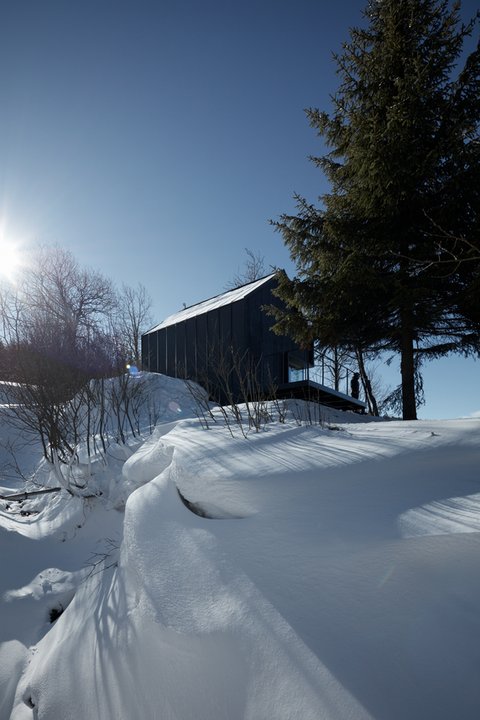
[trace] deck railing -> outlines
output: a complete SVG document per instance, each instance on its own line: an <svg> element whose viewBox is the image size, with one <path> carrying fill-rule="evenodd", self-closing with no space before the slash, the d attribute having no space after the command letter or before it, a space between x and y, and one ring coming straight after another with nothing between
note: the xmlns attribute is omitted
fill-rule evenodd
<svg viewBox="0 0 480 720"><path fill-rule="evenodd" d="M288 378L289 382L302 381L308 380L336 390L350 396L351 394L350 383L354 370L334 357L322 353L318 354L313 367L306 364L302 367L298 368L289 367L289 373Z"/></svg>

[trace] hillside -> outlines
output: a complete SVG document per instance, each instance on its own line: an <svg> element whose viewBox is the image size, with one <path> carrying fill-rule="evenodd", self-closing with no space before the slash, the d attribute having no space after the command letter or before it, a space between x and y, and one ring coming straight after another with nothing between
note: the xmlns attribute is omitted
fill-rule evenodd
<svg viewBox="0 0 480 720"><path fill-rule="evenodd" d="M162 409L159 425L127 447L114 446L90 468L92 481L103 494L90 498L73 497L64 491L15 503L0 500L0 537L3 561L0 582L0 720L225 720L462 719L477 718L480 705L479 664L480 610L480 420L373 422L354 414L324 410L310 422L301 422L299 405L289 407L285 417L265 424L260 432L233 424L230 432L220 416L206 428L194 401L181 382L158 376L142 377ZM37 448L17 446L23 465L37 468L36 479L53 484ZM7 468L7 455L3 455L3 495L23 486ZM5 441L11 431L3 423L0 430Z"/></svg>

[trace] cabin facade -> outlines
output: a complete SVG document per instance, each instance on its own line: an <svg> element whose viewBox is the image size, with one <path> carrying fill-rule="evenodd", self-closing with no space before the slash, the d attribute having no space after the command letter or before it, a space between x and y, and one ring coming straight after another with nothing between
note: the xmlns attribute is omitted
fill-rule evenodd
<svg viewBox="0 0 480 720"><path fill-rule="evenodd" d="M313 365L313 348L304 350L288 337L276 335L271 329L273 321L261 308L268 305L281 305L281 301L271 293L277 284L276 272L265 277L184 309L167 318L142 336L142 364L144 369L174 377L193 380L206 388L213 399L223 404L245 401L246 397L305 397L346 409L363 410L364 403L309 380L309 370Z"/></svg>

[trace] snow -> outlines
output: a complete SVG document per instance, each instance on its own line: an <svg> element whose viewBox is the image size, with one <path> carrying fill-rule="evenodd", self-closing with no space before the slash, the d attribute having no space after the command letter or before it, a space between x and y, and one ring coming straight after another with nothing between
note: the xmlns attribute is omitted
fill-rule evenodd
<svg viewBox="0 0 480 720"><path fill-rule="evenodd" d="M260 279L244 285L188 307L168 317L163 321L147 332L152 333L164 328L184 321L223 306L228 305L243 299L259 287L276 276L276 272L271 274Z"/></svg>
<svg viewBox="0 0 480 720"><path fill-rule="evenodd" d="M117 448L95 476L105 493L96 498L71 498L65 491L25 501L37 514L22 516L0 503L0 536L4 558L0 580L0 720L115 720L341 720L476 719L480 709L480 571L480 420L373 422L369 417L323 409L321 424L302 423L292 403L285 422L271 421L260 432L232 425L233 437L218 415L207 431L197 417L197 407L181 381L143 374L142 379L163 402L159 424L128 448ZM64 611L51 623L51 610Z"/></svg>

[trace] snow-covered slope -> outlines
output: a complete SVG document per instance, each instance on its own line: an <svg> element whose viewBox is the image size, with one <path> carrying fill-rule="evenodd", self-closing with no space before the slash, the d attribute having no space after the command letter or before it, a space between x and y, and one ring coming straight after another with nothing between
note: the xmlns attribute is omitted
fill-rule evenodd
<svg viewBox="0 0 480 720"><path fill-rule="evenodd" d="M478 639L480 635L480 421L369 422L352 414L325 415L323 425L300 425L293 414L283 423L270 423L260 432L230 434L220 421L204 430L185 397L179 413L179 386L169 379L175 421L170 414L148 437L110 467L116 481L108 485L116 499L75 500L47 495L38 515L14 518L5 509L0 515L3 564L0 585L0 720L85 720L96 717L105 720L299 720L375 718L381 720L476 718L480 707ZM117 502L121 487L127 504Z"/></svg>

